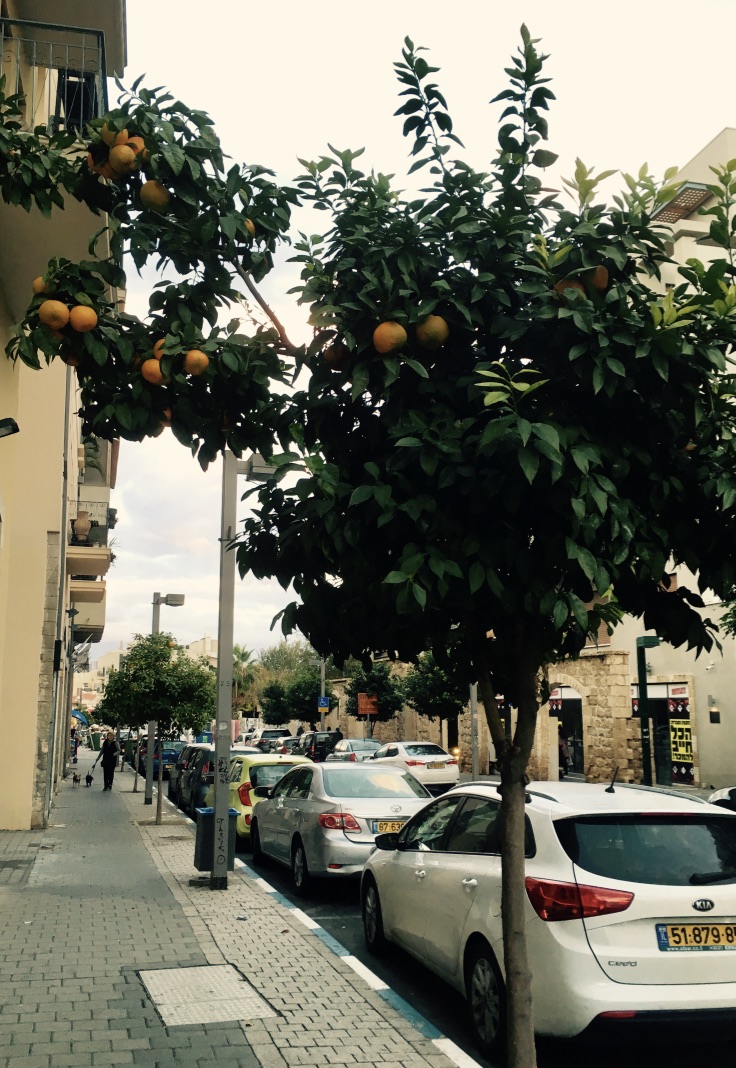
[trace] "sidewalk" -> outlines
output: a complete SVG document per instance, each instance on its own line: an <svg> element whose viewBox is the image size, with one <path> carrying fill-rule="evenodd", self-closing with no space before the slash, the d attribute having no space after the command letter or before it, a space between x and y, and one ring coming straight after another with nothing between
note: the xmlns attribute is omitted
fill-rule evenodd
<svg viewBox="0 0 736 1068"><path fill-rule="evenodd" d="M73 787L70 774L57 796L48 829L35 832L0 832L0 1068L79 1068L125 1064L150 1068L275 1068L306 1065L396 1068L469 1066L475 1063L408 1007L302 911L292 907L237 862L226 892L188 885L194 877L194 826L165 801L163 824L154 825L155 806L144 806L142 787L133 794L133 771L116 772L113 791L103 792L100 768L90 789L83 782L95 754L80 749L81 787Z"/></svg>

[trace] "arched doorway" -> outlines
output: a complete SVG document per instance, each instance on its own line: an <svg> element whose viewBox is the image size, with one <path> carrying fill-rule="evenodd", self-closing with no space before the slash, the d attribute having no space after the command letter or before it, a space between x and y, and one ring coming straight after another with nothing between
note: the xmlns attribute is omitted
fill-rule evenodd
<svg viewBox="0 0 736 1068"><path fill-rule="evenodd" d="M567 742L570 758L568 773L575 776L585 777L585 751L583 721L583 699L580 693L570 685L559 685L550 693L549 706L549 715L556 716L562 727L562 733Z"/></svg>

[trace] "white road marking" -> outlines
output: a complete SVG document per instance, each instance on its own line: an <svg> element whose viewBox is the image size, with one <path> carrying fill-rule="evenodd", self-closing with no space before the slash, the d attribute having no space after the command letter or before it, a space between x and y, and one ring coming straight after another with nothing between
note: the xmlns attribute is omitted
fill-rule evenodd
<svg viewBox="0 0 736 1068"><path fill-rule="evenodd" d="M459 1068L478 1068L479 1062L467 1054L448 1038L441 1038L432 1040L434 1045Z"/></svg>
<svg viewBox="0 0 736 1068"><path fill-rule="evenodd" d="M348 955L340 958L343 962L348 964L372 989L377 990L389 989L388 985L377 976L360 961L352 955Z"/></svg>
<svg viewBox="0 0 736 1068"><path fill-rule="evenodd" d="M300 920L304 925L310 929L319 929L321 925L317 923L302 910L298 908L292 908L289 913Z"/></svg>

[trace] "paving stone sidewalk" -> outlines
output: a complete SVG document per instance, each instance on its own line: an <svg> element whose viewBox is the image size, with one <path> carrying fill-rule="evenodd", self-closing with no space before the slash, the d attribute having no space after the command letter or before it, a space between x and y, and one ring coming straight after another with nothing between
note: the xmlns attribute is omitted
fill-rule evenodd
<svg viewBox="0 0 736 1068"><path fill-rule="evenodd" d="M73 787L71 776L61 785L47 830L35 832L0 832L0 1068L61 1068L126 1064L160 1068L277 1068L307 1065L397 1068L448 1068L463 1061L443 1053L443 1043L424 1036L344 958L334 953L299 910L284 907L253 877L236 870L224 892L193 886L194 827L165 802L163 824L154 824L155 806L144 806L142 788L134 794L132 770L116 773L113 791L103 792L101 773L88 789L83 779L95 755L80 749L81 786ZM230 1020L171 1024L173 1018L209 1019L229 1012L225 994L218 993L217 977L232 965L243 1002ZM171 969L171 982L163 984L174 1008L148 995L158 970ZM212 966L212 983L188 969Z"/></svg>

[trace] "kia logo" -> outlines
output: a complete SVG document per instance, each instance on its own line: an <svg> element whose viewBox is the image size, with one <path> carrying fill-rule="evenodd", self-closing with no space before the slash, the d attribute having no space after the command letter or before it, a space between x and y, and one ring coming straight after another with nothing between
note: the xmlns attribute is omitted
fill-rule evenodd
<svg viewBox="0 0 736 1068"><path fill-rule="evenodd" d="M706 912L710 911L715 907L713 901L709 899L698 899L692 903L692 907L699 912Z"/></svg>
<svg viewBox="0 0 736 1068"><path fill-rule="evenodd" d="M394 813L398 813L402 811L402 806L398 804L394 804L390 806L390 811Z"/></svg>

